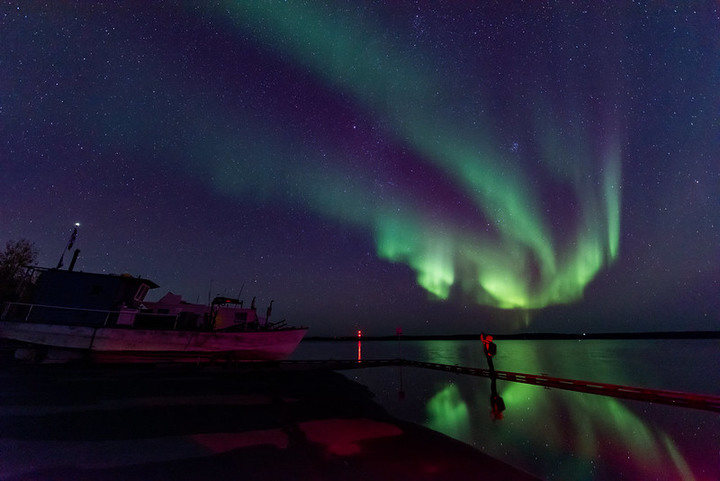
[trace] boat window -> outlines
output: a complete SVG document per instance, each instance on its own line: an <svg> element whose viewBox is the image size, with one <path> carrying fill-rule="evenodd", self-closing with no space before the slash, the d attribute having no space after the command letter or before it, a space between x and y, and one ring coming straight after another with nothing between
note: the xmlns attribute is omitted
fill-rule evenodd
<svg viewBox="0 0 720 481"><path fill-rule="evenodd" d="M236 312L234 315L235 321L246 321L247 319L247 313L245 312Z"/></svg>
<svg viewBox="0 0 720 481"><path fill-rule="evenodd" d="M96 296L100 295L103 291L104 290L102 285L100 284L96 284L91 286L90 293L91 296Z"/></svg>

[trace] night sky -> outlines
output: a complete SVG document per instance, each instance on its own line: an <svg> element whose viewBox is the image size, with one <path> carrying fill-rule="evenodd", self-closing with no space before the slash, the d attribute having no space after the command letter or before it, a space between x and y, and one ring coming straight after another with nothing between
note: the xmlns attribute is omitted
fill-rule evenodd
<svg viewBox="0 0 720 481"><path fill-rule="evenodd" d="M4 2L0 8L0 242L27 238L37 244L40 266L55 267L76 222L81 222L75 247L82 250L75 270L138 275L160 283L151 300L170 290L195 303L217 294L257 299L260 311L274 298L273 319L311 326L310 335L350 335L360 328L368 335L417 334L690 330L717 330L720 326L720 19L718 2L679 2L677 8L656 2L427 2L181 2Z"/></svg>

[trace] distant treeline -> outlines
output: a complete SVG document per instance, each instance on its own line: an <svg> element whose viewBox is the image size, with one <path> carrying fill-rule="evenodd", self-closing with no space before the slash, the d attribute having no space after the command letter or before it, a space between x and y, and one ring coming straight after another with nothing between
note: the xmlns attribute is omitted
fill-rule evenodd
<svg viewBox="0 0 720 481"><path fill-rule="evenodd" d="M661 332L627 332L605 333L587 333L583 334L571 333L544 333L492 334L495 340L572 340L595 339L714 339L720 339L720 331L665 331ZM421 335L379 336L363 336L361 340L386 341L394 341L401 340L405 341L422 340L480 340L480 334L464 334L460 335L431 335L425 336ZM337 336L335 337L306 337L305 340L320 341L353 341L359 338L355 336Z"/></svg>

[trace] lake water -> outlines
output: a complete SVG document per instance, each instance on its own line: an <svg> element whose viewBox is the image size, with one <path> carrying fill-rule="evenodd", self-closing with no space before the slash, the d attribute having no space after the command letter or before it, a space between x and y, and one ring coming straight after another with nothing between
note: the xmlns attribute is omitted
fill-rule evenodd
<svg viewBox="0 0 720 481"><path fill-rule="evenodd" d="M409 367L386 367L343 371L346 376L369 387L378 402L394 416L424 425L470 444L483 451L547 480L720 480L720 414L705 411L540 387L497 380L497 388L506 405L503 420L493 420L490 414L490 380L484 378ZM494 363L497 370L695 393L720 395L720 340L572 340L512 341L496 341L498 350ZM363 360L396 358L488 368L480 341L366 341L360 344L356 341L303 341L292 359L357 359L359 349Z"/></svg>

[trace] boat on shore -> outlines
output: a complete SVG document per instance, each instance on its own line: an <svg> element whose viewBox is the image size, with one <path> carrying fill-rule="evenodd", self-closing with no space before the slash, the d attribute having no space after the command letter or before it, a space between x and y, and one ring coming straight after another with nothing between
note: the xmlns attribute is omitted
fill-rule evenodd
<svg viewBox="0 0 720 481"><path fill-rule="evenodd" d="M0 338L16 346L15 358L39 362L58 362L76 359L86 359L97 362L140 362L269 361L285 359L294 351L306 333L308 328L286 326L284 322L270 323L272 300L265 318L258 316L254 297L250 307L244 307L242 301L219 296L207 304L192 304L184 301L180 295L169 293L156 302L145 301L146 294L159 286L150 280L128 275L98 274L68 270L35 268L37 281L33 283L29 302L6 302L0 312Z"/></svg>

